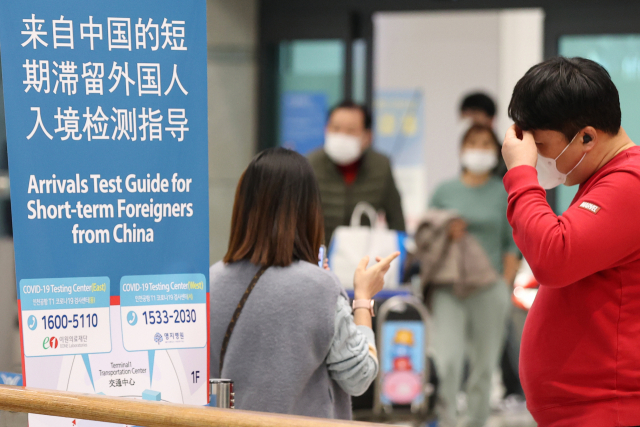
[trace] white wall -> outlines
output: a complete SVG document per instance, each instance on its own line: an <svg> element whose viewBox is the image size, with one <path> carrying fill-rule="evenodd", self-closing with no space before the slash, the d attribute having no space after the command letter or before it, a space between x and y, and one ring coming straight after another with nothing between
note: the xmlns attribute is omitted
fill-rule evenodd
<svg viewBox="0 0 640 427"><path fill-rule="evenodd" d="M485 91L497 100L499 116L495 127L500 138L508 126L507 108L513 86L529 67L542 59L543 36L542 31L543 14L540 10L528 10L378 13L374 17L374 89L420 89L424 96L424 162L426 169L426 190L430 195L439 183L458 174L460 170L458 156L462 130L458 117L459 104L463 96L471 91Z"/></svg>
<svg viewBox="0 0 640 427"><path fill-rule="evenodd" d="M496 130L501 138L512 123L508 117L507 110L516 83L526 72L529 68L543 60L544 22L544 13L542 9L508 9L499 12L499 84L497 101L499 108L499 113L497 119Z"/></svg>
<svg viewBox="0 0 640 427"><path fill-rule="evenodd" d="M257 66L256 58L257 22L257 0L208 0L207 8L208 42L208 96L209 118L209 178L210 200L210 259L212 263L221 259L226 251L230 229L231 212L237 183L242 172L247 166L255 151L257 102L256 88Z"/></svg>

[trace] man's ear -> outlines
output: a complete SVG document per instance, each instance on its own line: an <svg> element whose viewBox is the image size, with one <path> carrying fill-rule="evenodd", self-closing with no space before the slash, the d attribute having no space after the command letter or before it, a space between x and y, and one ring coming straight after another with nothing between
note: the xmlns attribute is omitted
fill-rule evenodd
<svg viewBox="0 0 640 427"><path fill-rule="evenodd" d="M594 148L598 141L598 133L595 128L591 126L587 126L583 131L582 140L583 145L586 151L590 151Z"/></svg>

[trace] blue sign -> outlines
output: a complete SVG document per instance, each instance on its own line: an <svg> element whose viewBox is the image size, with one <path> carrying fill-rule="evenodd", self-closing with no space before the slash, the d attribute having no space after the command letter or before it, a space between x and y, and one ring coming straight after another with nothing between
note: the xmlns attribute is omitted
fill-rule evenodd
<svg viewBox="0 0 640 427"><path fill-rule="evenodd" d="M422 91L417 90L386 90L376 91L374 105L375 126L374 137L374 145L376 149L391 158L394 167L418 166L423 164L422 140L424 129L424 108Z"/></svg>
<svg viewBox="0 0 640 427"><path fill-rule="evenodd" d="M209 366L205 349L173 356L185 372L170 368L183 388L179 397L171 396L177 384L168 382L170 361L141 344L134 352L127 352L122 340L122 321L127 322L127 312L120 313L121 279L128 276L198 278L198 324L207 322L209 252L206 7L206 0L165 0L113 1L75 0L27 0L0 4L0 35L16 263L21 327L25 362L24 379L32 386L68 383L68 390L140 397L145 389L161 390L164 400L206 405L206 385L192 383L188 372L197 369L203 379ZM185 331L176 322L171 330L153 330L174 337ZM63 358L82 355L83 371ZM133 313L128 325L141 325L140 313ZM194 348L176 339L172 348ZM199 347L205 337L192 337ZM132 329L128 339L135 341L136 329Z"/></svg>
<svg viewBox="0 0 640 427"><path fill-rule="evenodd" d="M295 150L304 155L305 155L323 146L328 109L327 98L325 94L320 92L286 92L282 95L281 102L281 146Z"/></svg>

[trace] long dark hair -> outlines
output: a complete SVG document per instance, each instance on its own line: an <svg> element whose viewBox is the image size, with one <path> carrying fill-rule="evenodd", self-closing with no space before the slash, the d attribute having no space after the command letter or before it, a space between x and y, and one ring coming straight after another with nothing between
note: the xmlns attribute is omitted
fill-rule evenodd
<svg viewBox="0 0 640 427"><path fill-rule="evenodd" d="M289 266L295 259L316 263L320 246L324 240L324 224L317 180L307 159L293 151L279 147L264 150L253 159L242 175L237 187L233 209L229 247L224 259L225 264L247 259L256 265L273 266Z"/></svg>

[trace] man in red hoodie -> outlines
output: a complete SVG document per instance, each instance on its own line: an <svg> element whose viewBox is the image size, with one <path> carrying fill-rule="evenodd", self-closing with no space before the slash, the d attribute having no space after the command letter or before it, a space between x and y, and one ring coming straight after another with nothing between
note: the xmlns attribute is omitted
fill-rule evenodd
<svg viewBox="0 0 640 427"><path fill-rule="evenodd" d="M618 92L606 70L595 62L580 58L553 58L531 68L516 85L508 112L515 123L506 134L503 146L503 155L509 171L504 178L504 185L509 195L508 218L513 228L514 239L541 285L525 325L521 349L520 374L529 409L540 426L578 426L603 427L640 425L640 151L621 127L621 114ZM554 213L547 202L545 190L560 185L581 185L570 207L561 217Z"/></svg>

